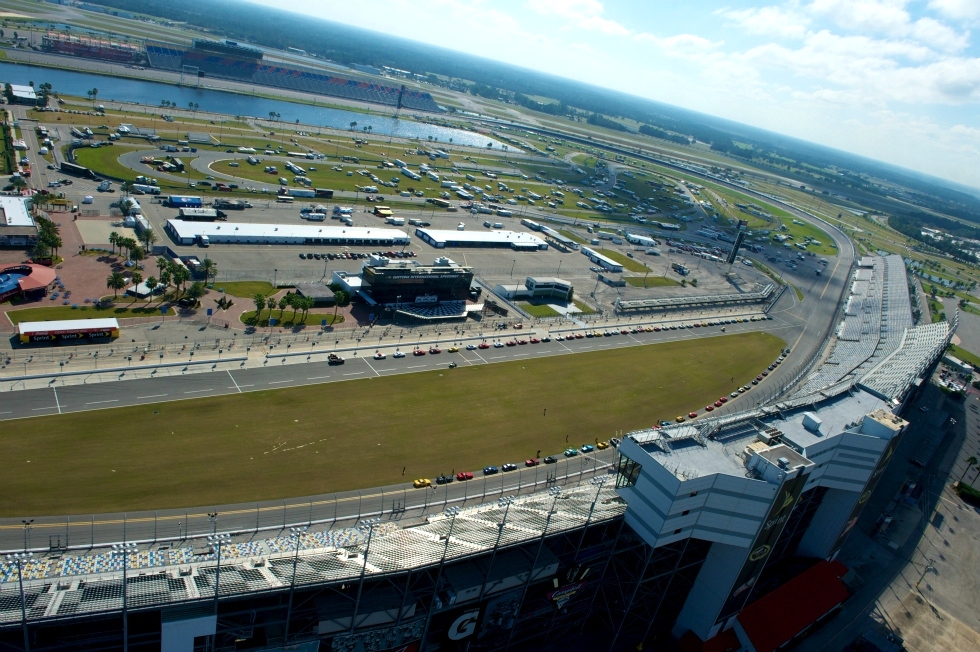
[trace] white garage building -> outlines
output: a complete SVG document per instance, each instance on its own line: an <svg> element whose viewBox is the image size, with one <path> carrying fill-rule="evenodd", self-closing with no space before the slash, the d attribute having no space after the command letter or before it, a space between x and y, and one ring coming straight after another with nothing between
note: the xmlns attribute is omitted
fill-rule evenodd
<svg viewBox="0 0 980 652"><path fill-rule="evenodd" d="M179 245L191 245L205 235L211 244L227 243L236 244L292 244L358 246L364 245L381 246L408 245L411 241L410 236L400 230L383 228L316 225L297 225L186 221L170 219L166 224L166 230Z"/></svg>

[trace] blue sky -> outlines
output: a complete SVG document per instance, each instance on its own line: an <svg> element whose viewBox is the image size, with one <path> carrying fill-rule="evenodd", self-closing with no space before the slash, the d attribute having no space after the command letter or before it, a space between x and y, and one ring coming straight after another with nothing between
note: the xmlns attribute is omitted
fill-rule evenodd
<svg viewBox="0 0 980 652"><path fill-rule="evenodd" d="M619 90L798 137L980 188L980 36L980 0L789 0L782 2L670 0L366 0L348 1L322 0L304 6L304 11L323 18L418 40ZM282 2L252 0L258 4L282 8Z"/></svg>

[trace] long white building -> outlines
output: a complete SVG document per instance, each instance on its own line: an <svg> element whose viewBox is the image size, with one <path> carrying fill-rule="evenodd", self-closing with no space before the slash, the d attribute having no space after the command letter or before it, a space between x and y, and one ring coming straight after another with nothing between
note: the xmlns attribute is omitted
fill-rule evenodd
<svg viewBox="0 0 980 652"><path fill-rule="evenodd" d="M211 244L288 244L356 246L363 245L393 246L411 244L410 236L400 230L385 228L317 225L297 225L186 221L171 219L166 222L166 230L179 245L191 245L198 241L202 235L207 237Z"/></svg>

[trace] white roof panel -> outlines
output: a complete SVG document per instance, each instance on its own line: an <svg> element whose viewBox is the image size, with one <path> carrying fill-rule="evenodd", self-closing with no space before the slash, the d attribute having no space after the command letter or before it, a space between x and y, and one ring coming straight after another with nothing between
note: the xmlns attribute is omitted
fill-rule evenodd
<svg viewBox="0 0 980 652"><path fill-rule="evenodd" d="M423 228L417 228L416 234L424 234L436 242L498 243L518 243L540 245L547 244L541 238L526 232L518 232L502 230L479 231L438 230Z"/></svg>
<svg viewBox="0 0 980 652"><path fill-rule="evenodd" d="M199 235L206 235L213 239L218 236L231 237L269 239L295 239L320 238L360 240L367 239L409 239L408 235L401 230L376 227L359 227L316 225L302 225L220 222L205 222L174 220L168 220L168 225L182 238L193 238Z"/></svg>

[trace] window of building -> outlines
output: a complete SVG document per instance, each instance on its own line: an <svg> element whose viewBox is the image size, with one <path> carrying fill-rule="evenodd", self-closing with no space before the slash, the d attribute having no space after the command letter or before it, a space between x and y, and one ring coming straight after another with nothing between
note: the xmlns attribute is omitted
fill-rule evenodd
<svg viewBox="0 0 980 652"><path fill-rule="evenodd" d="M621 455L619 463L617 479L617 488L626 487L631 487L635 485L641 470L641 465L625 456Z"/></svg>

